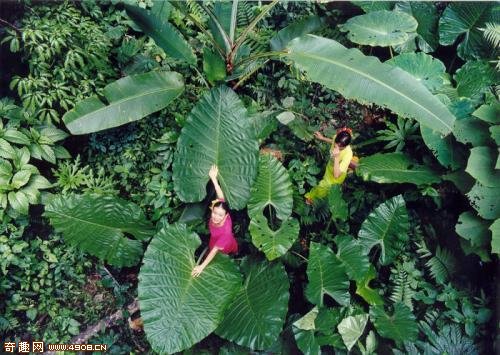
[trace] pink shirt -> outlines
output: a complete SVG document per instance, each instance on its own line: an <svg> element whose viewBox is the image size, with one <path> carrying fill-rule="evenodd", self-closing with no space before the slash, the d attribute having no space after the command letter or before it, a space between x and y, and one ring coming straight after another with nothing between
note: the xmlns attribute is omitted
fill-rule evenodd
<svg viewBox="0 0 500 355"><path fill-rule="evenodd" d="M237 253L238 251L238 246L236 240L232 231L232 222L231 217L228 212L226 217L222 226L218 226L214 225L210 217L209 222L210 237L209 244L209 248L212 249L215 247L219 248L224 254Z"/></svg>

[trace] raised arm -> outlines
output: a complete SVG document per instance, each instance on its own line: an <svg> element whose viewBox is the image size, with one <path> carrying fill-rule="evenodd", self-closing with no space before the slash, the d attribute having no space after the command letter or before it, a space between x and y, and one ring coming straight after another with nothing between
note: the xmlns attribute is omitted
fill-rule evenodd
<svg viewBox="0 0 500 355"><path fill-rule="evenodd" d="M324 136L320 131L316 131L315 133L314 131L314 136L319 140L323 141L330 144L333 144L333 140Z"/></svg>
<svg viewBox="0 0 500 355"><path fill-rule="evenodd" d="M222 190L218 182L217 176L218 174L218 168L216 165L212 165L209 172L209 176L214 186L216 193L218 199L224 199L224 195Z"/></svg>
<svg viewBox="0 0 500 355"><path fill-rule="evenodd" d="M202 264L199 265L194 267L191 274L194 277L196 277L200 275L205 268L213 259L219 250L217 247L213 247L205 259Z"/></svg>

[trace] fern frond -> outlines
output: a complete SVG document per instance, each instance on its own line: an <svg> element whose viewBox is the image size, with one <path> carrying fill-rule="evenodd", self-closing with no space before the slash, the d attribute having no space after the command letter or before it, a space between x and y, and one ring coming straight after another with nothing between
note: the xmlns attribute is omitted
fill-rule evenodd
<svg viewBox="0 0 500 355"><path fill-rule="evenodd" d="M479 29L483 32L483 37L497 50L500 46L500 24L496 23L486 23L484 28Z"/></svg>
<svg viewBox="0 0 500 355"><path fill-rule="evenodd" d="M391 279L394 284L392 292L389 298L395 303L401 302L408 306L413 311L413 307L412 300L416 292L412 287L412 281L410 276L407 271L403 268L401 264L397 264L396 267L391 269Z"/></svg>
<svg viewBox="0 0 500 355"><path fill-rule="evenodd" d="M441 354L458 355L465 354L474 355L479 353L478 350L471 339L463 335L463 334L459 326L455 324L446 324L438 334L431 331L431 334L426 334L430 343L424 343L420 346L425 354Z"/></svg>
<svg viewBox="0 0 500 355"><path fill-rule="evenodd" d="M186 2L189 14L198 22L200 23L204 23L208 20L208 16L205 11L196 0L186 0Z"/></svg>
<svg viewBox="0 0 500 355"><path fill-rule="evenodd" d="M445 283L456 270L456 261L450 251L446 249L442 249L438 246L436 249L435 255L427 261L426 265L429 269L432 276L438 283Z"/></svg>
<svg viewBox="0 0 500 355"><path fill-rule="evenodd" d="M237 19L237 23L238 27L245 27L249 25L254 17L254 10L255 2L247 1L239 1L238 4Z"/></svg>

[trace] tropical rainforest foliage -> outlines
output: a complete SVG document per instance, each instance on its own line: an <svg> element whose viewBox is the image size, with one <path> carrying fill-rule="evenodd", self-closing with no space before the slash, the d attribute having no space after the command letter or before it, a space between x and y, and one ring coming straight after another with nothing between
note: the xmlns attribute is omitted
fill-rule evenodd
<svg viewBox="0 0 500 355"><path fill-rule="evenodd" d="M1 65L0 137L0 339L15 341L75 342L79 335L88 334L85 342L107 344L111 353L329 354L475 354L496 352L496 268L500 251L500 185L498 71L500 6L493 2L360 2L84 0L80 2L19 0L4 3L0 25ZM229 204L240 251L236 258L219 254L197 279L190 276L208 240L207 209L214 195L207 173L212 164L219 166L219 180ZM317 129L330 136L343 125L354 128L353 149L361 162L341 186L334 186L326 199L306 206L303 195L321 179L330 148L313 138ZM103 319L105 326L91 327Z"/></svg>

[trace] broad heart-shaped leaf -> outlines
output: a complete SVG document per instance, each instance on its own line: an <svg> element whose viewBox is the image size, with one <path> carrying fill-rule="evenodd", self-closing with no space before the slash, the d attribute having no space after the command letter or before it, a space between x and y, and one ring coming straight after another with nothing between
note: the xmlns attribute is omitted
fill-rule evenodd
<svg viewBox="0 0 500 355"><path fill-rule="evenodd" d="M60 233L69 244L74 245L114 266L132 266L138 263L143 253L141 241L147 238L153 234L153 227L146 219L140 208L136 205L116 197L89 194L83 195L58 196L45 206L44 216L48 217L53 227ZM132 234L136 239L127 238L124 233Z"/></svg>
<svg viewBox="0 0 500 355"><path fill-rule="evenodd" d="M390 264L402 249L402 245L408 241L408 236L409 222L405 202L401 195L397 195L378 206L368 217L362 224L359 234L360 243L364 246L367 253L377 244L381 246L381 261L384 266Z"/></svg>
<svg viewBox="0 0 500 355"><path fill-rule="evenodd" d="M394 2L392 1L380 1L374 0L376 1L352 1L350 2L359 7L366 13L383 10L392 10L394 6Z"/></svg>
<svg viewBox="0 0 500 355"><path fill-rule="evenodd" d="M352 42L363 45L378 46L386 47L401 44L407 41L409 37L409 33L416 31L418 24L416 20L410 15L402 12L381 10L353 17L348 20L345 24L340 27L341 31L348 32L347 38Z"/></svg>
<svg viewBox="0 0 500 355"><path fill-rule="evenodd" d="M377 290L371 288L369 285L370 282L377 277L377 273L373 265L370 264L369 269L362 279L356 281L356 294L362 297L368 304L373 305L383 305L384 301Z"/></svg>
<svg viewBox="0 0 500 355"><path fill-rule="evenodd" d="M488 90L490 86L497 82L499 78L494 68L486 61L469 61L456 71L454 78L457 84L457 91L458 95L463 97L474 98L478 97L483 93Z"/></svg>
<svg viewBox="0 0 500 355"><path fill-rule="evenodd" d="M487 221L479 217L472 211L468 211L462 213L459 217L458 221L455 227L456 233L462 237L470 242L471 246L481 247L489 244L490 240L490 234L489 227L491 223L490 221Z"/></svg>
<svg viewBox="0 0 500 355"><path fill-rule="evenodd" d="M142 118L165 107L174 99L181 94L184 88L182 77L176 72L150 72L122 78L106 86L103 91L104 95L108 102L107 104L103 102L96 96L91 97L80 102L63 116L63 120L70 132L75 135L96 132L106 129L119 126Z"/></svg>
<svg viewBox="0 0 500 355"><path fill-rule="evenodd" d="M252 237L252 243L260 250L264 252L268 260L273 260L285 254L290 248L298 237L300 227L298 222L295 218L290 218L283 221L279 229L274 231L269 228L266 217L259 213L253 216L250 222L249 230Z"/></svg>
<svg viewBox="0 0 500 355"><path fill-rule="evenodd" d="M332 219L338 219L342 221L346 221L348 216L348 206L344 199L343 200L341 186L337 184L332 186L329 192L328 199L329 208L332 215Z"/></svg>
<svg viewBox="0 0 500 355"><path fill-rule="evenodd" d="M136 6L126 5L125 6L127 13L132 19L141 29L144 33L153 39L157 45L163 49L167 54L175 58L183 60L190 64L195 65L196 63L196 58L191 47L174 26L167 22L167 19L163 19L151 12Z"/></svg>
<svg viewBox="0 0 500 355"><path fill-rule="evenodd" d="M182 130L177 143L177 152L173 166L174 187L181 200L185 202L199 202L205 197L209 170L211 165L216 164L219 169L218 180L224 192L225 197L232 209L241 209L245 207L250 195L250 188L256 176L257 168L258 145L246 110L238 96L230 89L221 85L206 93L198 102L192 110Z"/></svg>
<svg viewBox="0 0 500 355"><path fill-rule="evenodd" d="M280 161L270 154L261 154L259 158L259 166L257 178L251 190L251 196L248 202L248 213L252 216L262 213L266 206L273 206L276 212L276 216L281 220L285 220L291 215L293 204L293 193L291 181L288 172L283 166Z"/></svg>
<svg viewBox="0 0 500 355"><path fill-rule="evenodd" d="M494 222L489 228L492 234L491 249L492 253L500 254L500 219L498 219L494 221Z"/></svg>
<svg viewBox="0 0 500 355"><path fill-rule="evenodd" d="M360 163L355 172L365 180L369 180L379 183L412 183L418 185L422 185L436 183L440 181L440 176L435 172L425 166L416 164L405 155L401 153L380 153L360 159Z"/></svg>
<svg viewBox="0 0 500 355"><path fill-rule="evenodd" d="M305 295L310 302L319 306L323 306L324 295L327 294L340 304L345 305L349 304L350 297L349 292L349 283L345 268L335 256L331 249L318 243L311 242L310 247L309 260L307 268L307 274L309 282L306 289Z"/></svg>
<svg viewBox="0 0 500 355"><path fill-rule="evenodd" d="M487 187L500 187L500 171L494 168L498 154L498 150L490 147L477 147L470 150L471 153L468 160L466 171L480 183Z"/></svg>
<svg viewBox="0 0 500 355"><path fill-rule="evenodd" d="M311 35L294 39L289 46L289 57L299 69L305 71L309 80L317 82L339 92L348 99L354 99L362 103L373 103L390 109L400 116L413 118L425 125L446 134L451 131L455 118L441 102L429 92L426 87L411 75L400 69L387 64L382 64L377 58L363 55L358 49L348 49L333 40Z"/></svg>
<svg viewBox="0 0 500 355"><path fill-rule="evenodd" d="M418 326L415 317L407 306L401 303L396 303L394 306L394 311L392 315L387 314L384 310L383 306L372 306L370 310L370 318L374 324L377 331L381 336L395 340L396 342L411 341L416 340L418 333Z"/></svg>
<svg viewBox="0 0 500 355"><path fill-rule="evenodd" d="M336 256L338 260L340 260L351 280L361 280L365 276L369 269L370 264L366 253L363 247L357 239L345 235L335 237L335 243L337 246L337 252Z"/></svg>
<svg viewBox="0 0 500 355"><path fill-rule="evenodd" d="M283 327L288 308L289 294L289 281L286 271L281 263L270 264L264 261L253 261L247 268L244 284L233 299L224 315L223 319L216 331L219 336L236 343L254 350L262 350L270 348L278 337Z"/></svg>
<svg viewBox="0 0 500 355"><path fill-rule="evenodd" d="M338 324L337 328L343 340L345 345L349 351L351 350L363 333L365 328L368 321L368 314L358 314L360 315L350 316L345 318Z"/></svg>
<svg viewBox="0 0 500 355"><path fill-rule="evenodd" d="M270 44L272 51L279 51L285 48L289 42L293 39L318 30L325 24L324 18L315 15L307 17L292 23L286 27L282 29L271 39Z"/></svg>
<svg viewBox="0 0 500 355"><path fill-rule="evenodd" d="M494 124L500 124L500 103L496 102L490 105L484 105L480 106L477 110L473 112L473 116L474 116L486 122Z"/></svg>
<svg viewBox="0 0 500 355"><path fill-rule="evenodd" d="M418 33L417 42L420 49L424 52L433 52L437 47L439 45L437 32L439 16L436 6L430 2L409 2L398 2L395 6L395 10L404 12L414 17L418 23L418 26L416 32Z"/></svg>
<svg viewBox="0 0 500 355"><path fill-rule="evenodd" d="M319 344L315 337L315 328L316 330L315 322L319 311L317 307L315 307L301 318L294 322L292 327L295 339L298 347L304 354L313 355L320 355L321 353Z"/></svg>
<svg viewBox="0 0 500 355"><path fill-rule="evenodd" d="M458 2L449 4L443 13L439 21L439 28L440 44L445 45L452 45L462 34L457 50L459 56L465 60L484 57L488 57L489 50L488 44L484 38L481 29L485 27L486 22L498 23L498 8L494 2Z"/></svg>
<svg viewBox="0 0 500 355"><path fill-rule="evenodd" d="M152 240L145 254L139 276L138 294L142 318L144 322L144 329L153 350L158 353L173 353L181 351L190 347L201 340L215 330L220 323L225 309L241 285L241 277L235 265L228 256L220 253L210 263L199 277L192 277L191 272L195 265L194 253L201 243L199 237L194 233L189 231L184 224L174 224L162 229Z"/></svg>
<svg viewBox="0 0 500 355"><path fill-rule="evenodd" d="M420 52L418 53L403 53L385 62L385 63L399 67L410 74L425 85L430 91L434 93L444 85L445 81L444 77L446 68L442 62L430 55Z"/></svg>
<svg viewBox="0 0 500 355"><path fill-rule="evenodd" d="M456 170L465 167L466 161L466 148L457 142L452 134L444 137L439 133L425 126L420 126L420 130L422 138L427 147L428 147L440 163L442 166Z"/></svg>
<svg viewBox="0 0 500 355"><path fill-rule="evenodd" d="M473 207L478 213L482 218L490 220L500 218L500 199L497 197L500 196L500 187L487 187L478 182L477 182L467 194L468 199Z"/></svg>

